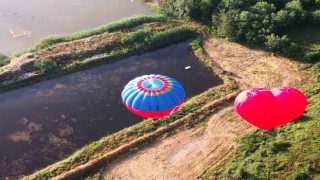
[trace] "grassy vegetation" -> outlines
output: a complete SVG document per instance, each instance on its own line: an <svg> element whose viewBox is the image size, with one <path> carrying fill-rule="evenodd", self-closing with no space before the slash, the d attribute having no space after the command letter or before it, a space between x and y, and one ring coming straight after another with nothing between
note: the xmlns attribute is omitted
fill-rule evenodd
<svg viewBox="0 0 320 180"><path fill-rule="evenodd" d="M320 125L320 94L317 94L310 97L307 113L296 121L287 125L278 128L272 131L267 136L261 136L259 129L252 133L248 134L241 138L235 156L228 161L221 171L216 171L208 172L201 178L206 179L213 175L216 176L217 174L219 179L320 179L320 135L319 131Z"/></svg>
<svg viewBox="0 0 320 180"><path fill-rule="evenodd" d="M42 59L44 60L36 61L34 64L35 68L36 67L44 73L46 73L51 72L57 69L57 65L56 62L53 61L49 59Z"/></svg>
<svg viewBox="0 0 320 180"><path fill-rule="evenodd" d="M313 67L313 71L315 75L316 80L319 84L320 82L320 62L316 63Z"/></svg>
<svg viewBox="0 0 320 180"><path fill-rule="evenodd" d="M219 179L293 179L295 180L320 179L320 134L319 130L320 126L320 62L313 64L312 70L316 79L314 83L311 82L308 88L303 91L308 96L309 104L305 114L295 121L286 125L277 128L273 130L266 136L262 136L260 129L248 134L241 138L238 143L235 154L222 165L218 167L209 168L201 177L203 179L212 179L215 177ZM310 27L304 27L306 28L296 29L294 33L290 34L296 43L303 46L308 50L304 53L319 52L320 38L318 33L320 28Z"/></svg>
<svg viewBox="0 0 320 180"><path fill-rule="evenodd" d="M9 63L10 63L10 58L9 58L6 56L2 54L0 54L0 67L5 65Z"/></svg>
<svg viewBox="0 0 320 180"><path fill-rule="evenodd" d="M155 3L153 3L153 0L143 0L142 2L149 7L149 8L152 12L153 14L158 15L168 16L168 13L162 8Z"/></svg>
<svg viewBox="0 0 320 180"><path fill-rule="evenodd" d="M141 53L150 50L157 49L161 47L167 46L167 42L175 43L195 36L195 33L190 29L186 27L176 27L162 31L153 33L144 30L140 30L132 33L130 33L122 38L121 41L122 45L132 51L139 52Z"/></svg>
<svg viewBox="0 0 320 180"><path fill-rule="evenodd" d="M164 16L154 16L138 15L140 16L135 16L128 18L123 19L109 24L92 29L78 32L68 35L56 35L50 36L39 41L34 47L29 50L33 52L53 45L59 43L72 41L88 37L95 35L101 34L107 32L123 31L127 31L131 28L147 23L154 22L164 22L168 21L168 18Z"/></svg>

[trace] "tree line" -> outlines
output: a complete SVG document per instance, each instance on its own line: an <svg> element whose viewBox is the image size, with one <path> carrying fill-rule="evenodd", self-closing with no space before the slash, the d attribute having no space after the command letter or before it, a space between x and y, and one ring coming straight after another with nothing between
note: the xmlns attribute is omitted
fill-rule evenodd
<svg viewBox="0 0 320 180"><path fill-rule="evenodd" d="M320 26L320 0L162 0L161 5L167 14L184 19L200 21L211 26L213 31L217 36L224 37L230 40L240 42L257 45L272 52L303 60L312 61L317 61L320 57L320 52L312 51L290 40L288 36L289 30L304 26Z"/></svg>

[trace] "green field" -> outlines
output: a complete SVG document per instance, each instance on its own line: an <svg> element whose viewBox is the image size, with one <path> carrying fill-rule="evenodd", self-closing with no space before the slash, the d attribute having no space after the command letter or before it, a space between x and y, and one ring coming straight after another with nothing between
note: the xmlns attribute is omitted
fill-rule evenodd
<svg viewBox="0 0 320 180"><path fill-rule="evenodd" d="M315 81L304 91L308 98L309 103L305 114L295 121L286 125L275 129L265 136L262 136L260 130L247 134L239 140L235 154L222 165L219 167L208 167L207 171L202 174L201 179L210 179L213 177L218 177L218 179L296 179L294 180L320 179L320 120L320 58L313 63L312 70L315 76ZM298 28L289 33L289 38L299 45L306 47L306 53L320 53L320 27L308 27Z"/></svg>

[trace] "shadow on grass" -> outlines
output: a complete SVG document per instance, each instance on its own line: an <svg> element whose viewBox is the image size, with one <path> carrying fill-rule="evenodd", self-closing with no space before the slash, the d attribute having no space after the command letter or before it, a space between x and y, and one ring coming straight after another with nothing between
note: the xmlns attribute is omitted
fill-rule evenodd
<svg viewBox="0 0 320 180"><path fill-rule="evenodd" d="M292 122L292 123L296 124L306 122L312 120L312 117L305 115L300 116L298 119L297 119ZM307 113L307 111L304 112Z"/></svg>

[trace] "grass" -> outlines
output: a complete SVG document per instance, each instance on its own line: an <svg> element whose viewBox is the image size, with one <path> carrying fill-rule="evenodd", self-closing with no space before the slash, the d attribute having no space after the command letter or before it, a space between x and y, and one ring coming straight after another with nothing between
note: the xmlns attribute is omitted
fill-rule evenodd
<svg viewBox="0 0 320 180"><path fill-rule="evenodd" d="M319 83L320 83L320 62L319 62L315 64L314 64L312 68L313 70L313 72L315 76L316 81Z"/></svg>
<svg viewBox="0 0 320 180"><path fill-rule="evenodd" d="M41 72L45 73L50 72L56 70L57 66L56 62L53 61L49 59L44 59L40 61L36 61L34 64L34 66L40 70L41 70Z"/></svg>
<svg viewBox="0 0 320 180"><path fill-rule="evenodd" d="M164 22L168 21L168 18L164 16L155 16L137 15L139 16L134 16L129 18L125 18L115 22L102 26L92 29L78 32L68 35L55 35L47 37L41 40L32 48L28 51L34 52L48 47L58 43L67 42L76 40L100 34L107 32L123 31L127 31L129 29L146 23L155 22Z"/></svg>
<svg viewBox="0 0 320 180"><path fill-rule="evenodd" d="M0 67L1 67L5 65L10 63L10 58L0 53Z"/></svg>
<svg viewBox="0 0 320 180"><path fill-rule="evenodd" d="M151 10L153 14L158 15L169 16L169 14L162 8L156 3L153 2L153 0L143 0L143 3L148 6L150 10Z"/></svg>
<svg viewBox="0 0 320 180"><path fill-rule="evenodd" d="M253 179L292 179L297 180L320 179L320 116L320 62L313 64L312 70L315 76L315 82L310 82L309 87L304 91L308 98L309 103L305 114L295 121L283 126L277 128L273 130L266 136L262 136L260 130L257 130L244 136L238 141L238 145L234 154L222 164L217 167L214 165L206 170L200 177L202 179ZM290 35L292 40L303 46L307 49L306 53L314 52L319 54L320 40L319 28L313 27L306 27L292 31Z"/></svg>
<svg viewBox="0 0 320 180"><path fill-rule="evenodd" d="M294 122L276 129L271 132L266 136L262 136L258 130L252 133L246 135L240 139L236 154L226 163L221 172L217 173L218 177L222 179L288 179L315 179L320 178L320 135L319 131L320 125L320 94L317 94L309 98L309 105L306 114Z"/></svg>

